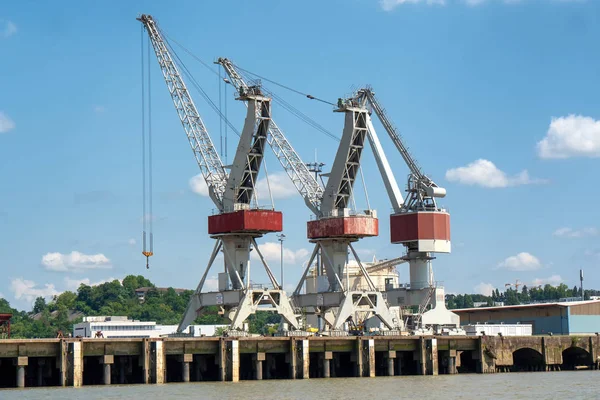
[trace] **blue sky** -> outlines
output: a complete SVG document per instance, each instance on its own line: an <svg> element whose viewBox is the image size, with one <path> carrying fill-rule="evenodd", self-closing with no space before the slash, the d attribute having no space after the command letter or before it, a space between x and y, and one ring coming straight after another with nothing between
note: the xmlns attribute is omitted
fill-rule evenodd
<svg viewBox="0 0 600 400"><path fill-rule="evenodd" d="M508 282L577 284L579 268L585 268L585 287L600 288L600 213L594 203L600 192L596 172L600 164L600 111L597 39L600 35L600 4L593 1L519 1L317 0L300 2L273 2L262 8L252 2L232 1L209 2L181 1L174 6L158 1L40 3L31 1L5 2L0 7L0 170L0 265L4 278L0 285L0 293L18 307L28 307L35 296L55 294L84 282L93 283L130 274L144 274L158 285L195 288L213 245L206 233L206 218L214 207L208 198L195 193L197 168L153 57L152 60L154 160L155 255L149 272L141 255L140 24L135 19L139 12L152 14L167 33L207 62L225 55L244 68L322 98L334 100L350 92L352 85L371 84L425 171L449 191L442 203L451 211L453 252L434 261L436 279L444 282L447 292L485 292ZM295 285L311 248L305 237L305 222L311 214L291 189L271 152L266 161L273 181L278 181L276 207L285 213L286 285ZM394 257L403 254L402 246L389 244L389 202L369 151L363 163L371 206L379 211L381 236L358 243L362 259ZM320 160L331 166L337 143L274 105L274 117L305 161L312 161L316 149ZM274 90L336 135L341 133L343 119L328 106L285 91ZM179 50L192 73L216 102L218 95L218 79ZM219 119L195 91L191 92L215 142L219 142ZM387 138L380 132L399 183L404 186L407 169ZM279 270L277 238L269 236L260 239L273 269ZM241 129L245 109L229 92L228 108L230 121ZM237 138L230 134L228 148L231 159ZM401 281L408 281L408 269L401 267ZM260 274L253 280L267 282ZM367 206L361 196L358 206Z"/></svg>

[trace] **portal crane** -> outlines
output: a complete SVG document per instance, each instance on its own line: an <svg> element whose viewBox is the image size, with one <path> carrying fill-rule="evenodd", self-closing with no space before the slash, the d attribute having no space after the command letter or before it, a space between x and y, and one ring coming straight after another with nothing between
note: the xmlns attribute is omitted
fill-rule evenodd
<svg viewBox="0 0 600 400"><path fill-rule="evenodd" d="M348 318L359 312L377 316L389 329L401 328L401 320L391 312L383 295L375 286L369 274L361 262L352 244L363 237L376 236L378 232L378 222L375 210L366 210L362 213L352 213L349 206L355 180L359 171L361 156L367 134L367 121L368 113L366 108L345 105L336 110L345 115L344 130L334 163L325 188L320 185L294 150L276 124L272 120L269 127L270 139L269 144L316 219L308 222L307 236L315 246L303 275L292 296L294 305L322 317L331 329L341 329ZM325 275L317 278L322 285L315 293L300 294L313 262L320 249ZM344 279L344 273L347 269L347 256L350 250L358 263L361 277L367 282L368 290L352 290L350 279ZM239 91L248 86L232 62L225 58L219 58L216 63L221 64L229 77L229 82Z"/></svg>
<svg viewBox="0 0 600 400"><path fill-rule="evenodd" d="M174 60L158 26L151 15L141 15L138 19L146 29L175 107L203 177L209 189L209 196L220 213L208 217L208 233L216 242L201 280L192 296L178 328L179 332L183 331L196 317L203 307L218 306L223 314L231 321L230 329L241 329L246 318L259 309L277 311L293 329L299 326L289 299L267 264L255 240L268 232L282 232L282 213L274 210L258 209L258 201L255 186L262 162L271 120L271 99L263 95L259 86L245 87L238 92L238 99L245 102L248 108L244 126L233 163L227 173ZM272 284L272 288L253 287L250 280L250 253L252 249L256 251ZM218 274L218 291L208 292L202 291L210 270L220 250L224 255L224 272Z"/></svg>
<svg viewBox="0 0 600 400"><path fill-rule="evenodd" d="M431 267L432 253L449 253L451 249L449 213L437 205L436 198L445 198L446 190L437 185L433 180L424 174L404 143L371 89L367 87L357 91L354 97L349 100L363 107L370 107L375 113L408 167L410 172L408 177L407 188L408 195L405 201L402 196L393 173L390 167L369 114L367 120L370 142L374 152L376 161L394 211L390 218L391 242L403 244L408 252L404 258L409 263L410 277L410 288L387 289L387 295L391 305L408 306L420 306L414 325L458 325L458 317L445 308L444 288L436 285ZM432 311L424 313L430 304L434 307Z"/></svg>

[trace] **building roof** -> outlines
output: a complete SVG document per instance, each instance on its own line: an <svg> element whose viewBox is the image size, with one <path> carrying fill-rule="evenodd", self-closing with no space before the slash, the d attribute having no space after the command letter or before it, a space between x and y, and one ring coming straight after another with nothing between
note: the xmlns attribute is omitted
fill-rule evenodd
<svg viewBox="0 0 600 400"><path fill-rule="evenodd" d="M0 322L8 321L12 318L12 314L8 313L1 313L0 316Z"/></svg>
<svg viewBox="0 0 600 400"><path fill-rule="evenodd" d="M556 302L540 303L536 303L520 305L505 306L483 307L479 307L459 309L454 309L450 311L458 313L464 313L482 311L501 311L513 309L536 308L559 307L568 307L589 304L596 304L600 303L600 300L588 300L584 301Z"/></svg>

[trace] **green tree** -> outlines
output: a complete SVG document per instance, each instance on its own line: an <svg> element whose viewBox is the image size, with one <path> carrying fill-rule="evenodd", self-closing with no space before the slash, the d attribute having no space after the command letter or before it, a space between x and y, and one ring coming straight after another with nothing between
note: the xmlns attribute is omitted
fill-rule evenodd
<svg viewBox="0 0 600 400"><path fill-rule="evenodd" d="M40 313L47 309L47 305L45 300L44 297L40 297L42 296L36 298L33 308L33 313Z"/></svg>

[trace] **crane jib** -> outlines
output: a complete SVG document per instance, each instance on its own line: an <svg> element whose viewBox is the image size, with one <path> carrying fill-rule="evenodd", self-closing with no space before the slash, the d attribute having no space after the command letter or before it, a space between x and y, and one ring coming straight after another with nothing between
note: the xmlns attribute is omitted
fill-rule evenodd
<svg viewBox="0 0 600 400"><path fill-rule="evenodd" d="M144 14L138 18L145 27L153 47L159 65L178 115L184 129L200 170L209 189L209 195L218 208L222 210L223 196L227 180L227 174L212 141L186 86L183 79L159 29L151 16Z"/></svg>

